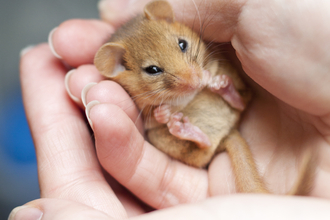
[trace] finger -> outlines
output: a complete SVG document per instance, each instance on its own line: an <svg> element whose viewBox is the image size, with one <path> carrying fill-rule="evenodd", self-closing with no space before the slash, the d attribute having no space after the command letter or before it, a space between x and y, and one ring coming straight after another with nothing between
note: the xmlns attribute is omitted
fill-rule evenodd
<svg viewBox="0 0 330 220"><path fill-rule="evenodd" d="M224 195L226 195L236 193L235 183L235 179L232 168L231 163L229 156L226 152L224 152L215 156L215 157L211 162L209 166L208 173L209 171L209 192L211 196Z"/></svg>
<svg viewBox="0 0 330 220"><path fill-rule="evenodd" d="M136 220L149 220L156 219L160 220L173 219L188 219L192 220L203 219L215 220L244 219L252 219L256 220L271 219L299 219L303 220L314 219L327 219L330 213L329 208L330 202L326 200L314 199L299 197L282 197L276 196L254 195L240 195L221 197L214 197L196 204L183 205L174 207L164 210L157 211L134 218Z"/></svg>
<svg viewBox="0 0 330 220"><path fill-rule="evenodd" d="M203 33L203 38L207 40L225 42L229 41L233 35L235 28L241 9L246 1L245 0L223 1L212 0L208 1L202 0L182 0L184 1L169 0L168 2L172 5L176 20L185 24L191 27L198 32ZM135 1L123 0L125 1L117 0L101 0L99 3L99 10L102 19L117 27L137 14L142 13L144 6L151 0L139 0Z"/></svg>
<svg viewBox="0 0 330 220"><path fill-rule="evenodd" d="M49 43L56 53L71 66L76 67L83 64L92 64L94 56L98 49L107 41L108 41L113 31L112 27L104 22L96 20L80 20L77 19L73 20L69 20L62 23L52 34L49 38Z"/></svg>
<svg viewBox="0 0 330 220"><path fill-rule="evenodd" d="M88 89L86 96L86 101L83 101L87 104L92 101L96 100L102 103L109 103L114 104L120 107L129 117L136 126L142 135L144 133L143 122L140 113L135 104L131 98L121 86L115 82L111 81L103 81Z"/></svg>
<svg viewBox="0 0 330 220"><path fill-rule="evenodd" d="M80 107L84 107L82 104L81 95L82 91L86 85L94 82L97 83L104 79L104 77L100 74L99 73L95 66L93 65L87 64L89 65L84 65L80 66L76 69L71 70L67 73L65 77L65 81L66 89L69 95L76 103L80 105Z"/></svg>
<svg viewBox="0 0 330 220"><path fill-rule="evenodd" d="M92 108L89 116L93 123L97 154L100 162L106 171L110 173L113 177L143 201L157 209L171 206L183 203L194 202L204 199L208 196L208 178L206 170L191 167L171 159L166 155L159 151L144 140L143 136L139 133L131 119L118 106L110 104L99 104Z"/></svg>
<svg viewBox="0 0 330 220"><path fill-rule="evenodd" d="M218 197L211 198L196 204L182 205L166 209L153 212L135 217L134 220L166 220L171 219L175 220L184 219L196 220L203 219L215 220L240 219L252 219L256 220L271 219L298 219L302 220L317 219L329 219L330 213L329 209L330 201L313 198L295 197L265 196L266 195L234 195L236 196ZM40 210L43 215L41 220L46 220L50 219L55 220L59 219L63 220L70 219L103 219L113 219L103 213L98 212L80 204L67 201L51 199L36 200L27 204L27 209L22 208L11 215L10 220L22 220L33 219L29 215L29 208Z"/></svg>
<svg viewBox="0 0 330 220"><path fill-rule="evenodd" d="M100 0L98 4L98 8L99 10L100 16L103 20L108 22L112 25L118 28L118 27L131 18L140 13L141 13L143 8L147 3L151 1L152 0L141 0L137 1L121 0L117 0L113 1L109 0Z"/></svg>
<svg viewBox="0 0 330 220"><path fill-rule="evenodd" d="M135 197L132 193L119 183L114 178L104 171L104 174L107 181L108 182L118 198L123 205L127 213L127 216L130 217L137 216L145 213L152 210L152 208L148 206L140 200Z"/></svg>
<svg viewBox="0 0 330 220"><path fill-rule="evenodd" d="M252 79L269 92L286 103L294 107L314 115L328 117L330 110L330 102L328 81L330 81L329 72L330 67L329 50L323 46L328 44L329 29L328 22L330 18L328 11L330 6L328 2L321 1L317 4L305 5L301 7L296 7L295 1L289 4L279 1L272 1L262 2L250 1L242 11L236 33L232 40L232 44L235 49L245 71Z"/></svg>
<svg viewBox="0 0 330 220"><path fill-rule="evenodd" d="M81 113L69 98L65 91L64 84L64 77L66 70L58 59L53 56L48 46L43 44L28 52L21 60L21 78L23 97L27 115L35 145L38 163L39 180L41 191L41 196L49 198L62 198L77 201L103 211L113 216L120 217L127 216L124 209L107 183L103 176L95 154L92 141L84 119Z"/></svg>
<svg viewBox="0 0 330 220"><path fill-rule="evenodd" d="M108 220L115 219L105 213L80 203L62 199L40 199L28 203L26 205L15 208L11 213L8 219L11 220L57 220L70 220L74 219L99 220Z"/></svg>

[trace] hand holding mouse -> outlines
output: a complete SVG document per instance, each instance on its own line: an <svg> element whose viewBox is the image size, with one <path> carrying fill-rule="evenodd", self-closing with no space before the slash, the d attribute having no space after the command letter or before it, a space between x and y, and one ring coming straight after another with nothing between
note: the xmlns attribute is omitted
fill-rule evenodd
<svg viewBox="0 0 330 220"><path fill-rule="evenodd" d="M222 34L217 35L217 41L231 41L246 73L262 87L253 84L256 95L240 127L242 133L249 143L261 169L266 171L265 176L272 191L285 192L288 188L277 188L277 185L283 186L283 182L291 181L292 166L300 147L319 147L319 168L326 171L316 173L316 183L311 195L320 197L329 198L330 191L327 182L327 136L329 125L327 117L329 111L328 76L329 64L326 45L328 44L326 19L319 15L328 16L329 7L327 2L311 2L303 5L293 2L277 2L258 3L251 1L232 1L228 3L210 1L211 8L222 13L212 13L217 21L212 23ZM127 104L126 108L117 108L118 102L126 95L118 85L110 82L102 82L88 90L86 97L87 103L93 100L97 100L104 104L95 105L90 111L89 117L94 128L98 158L108 172L141 199L157 208L167 207L181 203L198 201L210 196L225 194L234 191L229 162L226 154L218 155L211 164L208 171L194 169L172 161L155 150L145 142L132 122L136 119L138 114L131 104ZM67 167L80 168L81 162L86 162L86 168L95 161L88 133L79 113L63 93L62 81L65 70L58 61L49 56L50 52L46 46L39 46L24 56L22 63L22 83L27 112L36 145L42 193L42 197L62 198L68 200L75 200L97 209L108 212L115 209L111 200L97 204L81 194L87 191L76 189L71 179L79 180L81 172L75 169L66 170ZM95 52L111 33L111 28L103 23L84 21L67 21L53 34L53 45L56 51L69 64L79 68L71 74L68 85L73 96L78 97L86 82L102 80L90 72L95 71L94 67L86 64L91 63ZM80 53L86 43L92 40L90 30L97 30L98 34L86 53ZM284 207L288 198L271 199L271 203ZM188 24L193 22L194 14L185 13L182 21ZM88 198L99 198L98 187L94 186L95 191L88 191ZM192 2L180 1L188 11L193 11L195 6ZM322 208L322 204L314 207L315 201L299 198L308 204L310 208ZM117 95L110 99L102 95L106 89ZM77 31L65 39L60 36L73 28ZM74 192L67 193L66 184L74 186ZM114 198L112 192L102 193L107 199ZM50 164L56 164L58 168L56 173L52 172ZM200 8L201 17L211 11ZM281 180L277 178L279 170L285 170ZM68 170L75 178L64 179ZM65 160L76 149L73 160ZM41 66L30 66L31 62L45 64ZM52 73L44 77L33 77L43 73ZM91 189L85 182L77 185ZM133 138L128 141L124 138L133 133ZM54 103L62 103L60 108L54 108ZM262 199L250 206L260 206ZM104 179L97 181L106 188ZM47 209L40 205L38 207L47 213ZM84 37L76 41L76 34ZM212 38L212 32L203 36ZM56 149L59 145L69 148ZM99 171L92 174L101 174L100 169L95 166ZM234 215L223 210L223 214ZM53 155L62 155L65 157L53 157ZM244 210L245 202L239 210ZM174 9L181 10L178 4ZM190 189L192 182L196 184ZM80 154L82 146L84 153ZM317 201L323 204L327 201ZM302 208L303 212L309 210ZM254 217L253 213L247 213Z"/></svg>

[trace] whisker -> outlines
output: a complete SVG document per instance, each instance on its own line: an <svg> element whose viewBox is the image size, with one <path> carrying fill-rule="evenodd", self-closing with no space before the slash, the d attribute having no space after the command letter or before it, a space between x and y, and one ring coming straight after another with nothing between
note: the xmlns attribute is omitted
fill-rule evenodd
<svg viewBox="0 0 330 220"><path fill-rule="evenodd" d="M136 104L136 102L138 99L142 99L144 100L151 97L159 92L161 92L162 89L158 89L148 92L144 93L134 96L135 98L133 100ZM128 106L129 107L123 109L124 111L132 107L134 107L134 105L132 105ZM147 95L147 96L144 95L148 94Z"/></svg>

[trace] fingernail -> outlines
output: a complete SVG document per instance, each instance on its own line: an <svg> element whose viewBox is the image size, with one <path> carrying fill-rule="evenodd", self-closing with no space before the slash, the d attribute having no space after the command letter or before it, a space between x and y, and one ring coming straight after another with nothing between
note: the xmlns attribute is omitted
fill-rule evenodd
<svg viewBox="0 0 330 220"><path fill-rule="evenodd" d="M90 112L92 108L96 105L100 104L100 102L96 100L95 100L93 101L92 101L89 103L88 104L86 107L85 112L87 119L92 129L93 130L94 130L92 120L91 122L90 116Z"/></svg>
<svg viewBox="0 0 330 220"><path fill-rule="evenodd" d="M118 20L118 17L121 17L123 13L122 12L126 10L127 11L129 6L135 1L125 0L120 1L106 0L100 0L98 3L98 7L100 14L101 18L106 21L111 22Z"/></svg>
<svg viewBox="0 0 330 220"><path fill-rule="evenodd" d="M81 103L80 102L79 98L75 97L71 92L69 86L69 81L72 74L74 73L75 69L70 70L66 75L65 78L65 87L67 92L71 99L77 103Z"/></svg>
<svg viewBox="0 0 330 220"><path fill-rule="evenodd" d="M87 103L87 99L86 97L88 92L91 88L97 84L98 83L92 82L88 84L83 88L83 89L81 93L81 99L83 103L84 106L87 107L85 106L89 103Z"/></svg>
<svg viewBox="0 0 330 220"><path fill-rule="evenodd" d="M23 56L33 48L36 46L34 45L29 45L27 46L21 50L19 54L21 58Z"/></svg>
<svg viewBox="0 0 330 220"><path fill-rule="evenodd" d="M107 1L105 0L99 0L97 4L99 10L106 10Z"/></svg>
<svg viewBox="0 0 330 220"><path fill-rule="evenodd" d="M8 218L8 220L41 220L43 215L43 212L40 210L39 209L27 206L19 206L12 210Z"/></svg>
<svg viewBox="0 0 330 220"><path fill-rule="evenodd" d="M116 13L112 13L116 10L111 10L112 8L116 9L112 5L114 4L112 3L107 0L100 0L97 5L98 9L100 13L100 16L103 20L108 21L112 21L115 17L118 14Z"/></svg>
<svg viewBox="0 0 330 220"><path fill-rule="evenodd" d="M62 59L62 58L55 50L53 44L53 35L57 29L57 27L56 27L50 31L48 38L48 43L51 50L54 56L60 59Z"/></svg>

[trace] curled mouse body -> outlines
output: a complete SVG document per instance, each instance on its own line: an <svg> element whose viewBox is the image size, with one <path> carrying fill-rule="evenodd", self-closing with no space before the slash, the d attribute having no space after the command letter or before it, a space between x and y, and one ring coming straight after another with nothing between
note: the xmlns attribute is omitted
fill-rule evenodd
<svg viewBox="0 0 330 220"><path fill-rule="evenodd" d="M200 36L187 27L175 21L171 6L165 1L155 1L146 5L143 15L138 16L121 27L111 38L107 44L103 45L97 53L94 62L101 74L119 83L129 93L142 113L148 138L153 145L170 156L187 164L197 167L205 167L218 152L227 151L231 160L235 176L237 192L269 193L259 174L249 147L237 129L241 113L251 99L251 93L241 79L233 66L219 55L214 55L209 47L202 41ZM306 194L310 187L300 187L300 182L311 175L310 169L306 169L312 161L308 158L303 166L300 177L293 191L289 194Z"/></svg>

